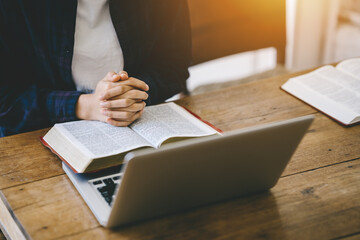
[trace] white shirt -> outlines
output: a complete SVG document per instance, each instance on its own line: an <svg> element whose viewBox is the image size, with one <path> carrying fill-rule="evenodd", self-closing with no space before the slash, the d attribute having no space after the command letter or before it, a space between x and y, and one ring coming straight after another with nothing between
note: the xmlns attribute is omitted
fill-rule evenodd
<svg viewBox="0 0 360 240"><path fill-rule="evenodd" d="M78 91L90 92L94 90L98 82L103 79L106 74L111 71L118 72L123 70L124 64L124 60L122 50L115 31L110 15L109 4L108 0L78 0L75 34L74 50L72 64L72 75Z"/></svg>

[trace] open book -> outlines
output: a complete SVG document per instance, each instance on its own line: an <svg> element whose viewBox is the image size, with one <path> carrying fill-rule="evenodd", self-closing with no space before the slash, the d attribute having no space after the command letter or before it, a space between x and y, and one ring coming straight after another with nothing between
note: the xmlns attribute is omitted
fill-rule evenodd
<svg viewBox="0 0 360 240"><path fill-rule="evenodd" d="M356 123L360 121L360 58L356 58L340 62L336 67L330 66L324 66L310 73L297 77L289 79L281 88L291 94L321 111L343 124L348 125Z"/></svg>
<svg viewBox="0 0 360 240"><path fill-rule="evenodd" d="M128 152L135 149L145 147L151 147L158 148L165 142L181 139L185 137L198 137L207 136L220 133L194 116L183 108L173 103L167 103L154 106L146 107L142 117L128 127L117 127L104 123L96 121L77 121L59 124L55 124L43 138L42 142L54 152L76 172L80 173L92 171L121 164L124 156Z"/></svg>

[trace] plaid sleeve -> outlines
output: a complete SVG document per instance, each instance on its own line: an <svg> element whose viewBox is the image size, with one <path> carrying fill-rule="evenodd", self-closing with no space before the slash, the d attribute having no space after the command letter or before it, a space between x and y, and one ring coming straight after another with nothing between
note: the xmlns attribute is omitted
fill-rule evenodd
<svg viewBox="0 0 360 240"><path fill-rule="evenodd" d="M33 86L24 91L20 91L14 87L4 86L0 86L0 137L19 133L52 126L54 124L58 122L62 122L76 120L75 110L78 97L83 93L75 91L52 91L40 90Z"/></svg>
<svg viewBox="0 0 360 240"><path fill-rule="evenodd" d="M81 92L77 92L71 77L71 62L72 56L67 49L71 49L73 33L73 22L76 16L76 3L66 3L57 4L75 15L67 16L66 20L58 16L49 14L56 6L49 3L45 6L38 1L26 3L22 1L0 1L0 61L4 64L0 64L0 137L52 126L55 123L76 120L76 104ZM45 21L48 23L39 25L40 21ZM20 69L23 74L18 75ZM61 20L61 24L56 23Z"/></svg>
<svg viewBox="0 0 360 240"><path fill-rule="evenodd" d="M77 120L76 113L76 104L81 93L82 92L74 91L53 91L48 94L46 101L46 105L48 116L49 119L51 123L64 122L72 121Z"/></svg>

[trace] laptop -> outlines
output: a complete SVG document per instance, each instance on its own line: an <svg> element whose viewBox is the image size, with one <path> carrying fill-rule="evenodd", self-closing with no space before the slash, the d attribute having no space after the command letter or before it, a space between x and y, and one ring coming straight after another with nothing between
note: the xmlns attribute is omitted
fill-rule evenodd
<svg viewBox="0 0 360 240"><path fill-rule="evenodd" d="M124 157L124 165L95 173L87 174L75 174L67 165L63 164L63 168L72 182L92 211L101 225L108 227L114 227L179 212L193 208L243 196L246 196L268 190L276 184L283 171L314 118L313 116L305 116L299 118L227 132L222 135L191 139L166 144L159 149L143 149L131 152Z"/></svg>

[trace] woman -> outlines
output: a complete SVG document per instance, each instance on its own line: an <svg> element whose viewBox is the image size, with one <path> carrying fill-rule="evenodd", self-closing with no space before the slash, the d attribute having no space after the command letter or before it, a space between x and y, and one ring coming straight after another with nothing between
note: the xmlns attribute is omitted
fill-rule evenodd
<svg viewBox="0 0 360 240"><path fill-rule="evenodd" d="M116 126L126 126L140 117L145 105L159 103L175 94L186 90L185 82L187 78L191 55L191 41L188 11L186 0L130 0L63 0L59 1L47 0L0 0L0 86L0 137L51 126L55 123L83 119L104 121Z"/></svg>

